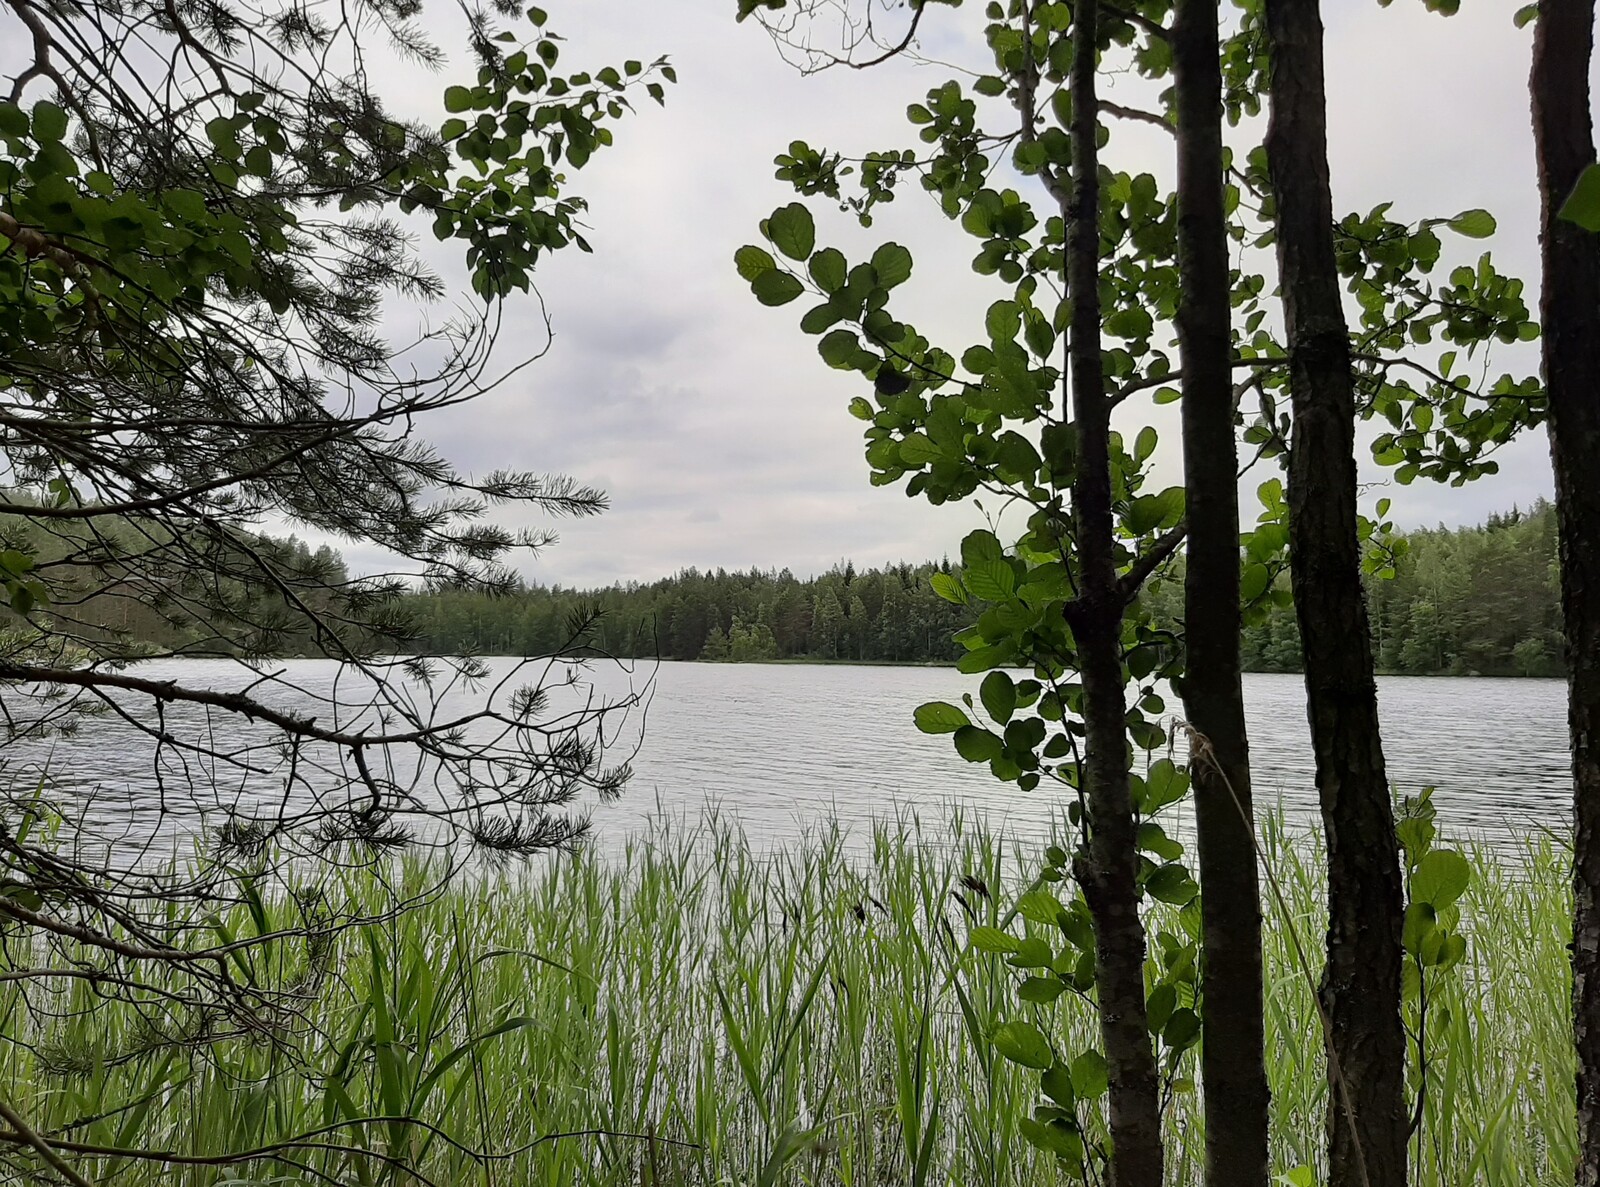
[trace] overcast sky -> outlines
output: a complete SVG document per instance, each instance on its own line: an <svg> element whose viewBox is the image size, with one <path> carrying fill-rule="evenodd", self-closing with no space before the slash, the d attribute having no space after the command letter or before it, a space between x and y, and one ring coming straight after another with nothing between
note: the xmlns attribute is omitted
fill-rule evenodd
<svg viewBox="0 0 1600 1187"><path fill-rule="evenodd" d="M436 419L425 430L461 467L558 470L607 489L613 508L600 519L561 525L562 543L521 567L530 579L581 586L663 576L688 566L821 571L843 557L865 565L951 554L978 514L972 507L932 508L897 489L869 486L859 424L845 410L861 384L824 367L796 324L804 303L776 310L759 306L731 267L734 248L757 238L757 220L794 195L772 176L771 158L796 137L850 152L910 143L903 109L950 75L949 66L902 64L804 77L783 62L756 22L734 23L732 0L549 0L552 26L569 38L564 69L669 55L680 76L663 109L647 104L616 128L617 141L571 181L591 204L593 256L565 251L542 268L538 283L556 335L548 355L488 398ZM1418 0L1382 8L1373 0L1327 0L1330 128L1336 207L1365 209L1389 199L1404 220L1485 206L1497 215L1496 263L1537 289L1536 203L1526 84L1531 37L1511 24L1519 0L1472 0L1451 20L1427 14ZM918 261L901 310L941 340L965 346L982 336L972 315L1001 294L968 272L975 243L910 189L865 233L846 217L819 210L819 237L856 258L885 238L907 243ZM1460 491L1421 484L1389 490L1401 524L1467 523L1551 489L1542 431L1501 452L1502 474ZM972 3L961 10L929 9L922 49L931 58L982 64L964 35L979 12ZM1109 163L1170 176L1172 148L1156 130L1119 127ZM538 304L521 300L508 309L500 356L509 362L543 343ZM433 80L407 80L409 109L419 112L464 64L459 58ZM1162 485L1178 480L1174 411L1153 417L1170 438L1160 455ZM1503 356L1513 370L1536 367L1536 350ZM1153 416L1130 401L1119 428ZM1483 245L1461 241L1454 254L1472 260Z"/></svg>

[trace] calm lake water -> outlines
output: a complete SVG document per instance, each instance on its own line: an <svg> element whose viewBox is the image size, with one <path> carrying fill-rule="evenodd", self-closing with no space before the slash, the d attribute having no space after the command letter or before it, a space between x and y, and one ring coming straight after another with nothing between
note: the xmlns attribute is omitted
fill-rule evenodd
<svg viewBox="0 0 1600 1187"><path fill-rule="evenodd" d="M953 804L985 815L991 826L1017 837L1042 835L1065 802L1044 787L1026 795L958 759L947 737L925 737L911 723L911 709L925 700L957 700L979 683L950 669L831 665L735 665L670 663L637 665L630 676L601 664L589 672L596 691L609 696L649 686L650 701L611 731L612 754L630 756L635 775L621 802L590 805L599 845L616 845L657 812L696 815L710 802L762 845L779 844L821 819L833 815L862 838L874 819L914 809L928 825L947 818ZM1444 831L1500 841L1533 828L1567 830L1569 806L1564 683L1552 680L1388 677L1379 681L1390 776L1402 790L1434 785ZM47 763L53 795L85 804L89 829L109 840L183 847L200 821L171 794L173 755L166 757L166 798L149 742L126 722L102 717L85 724L79 733L11 749L4 772L12 794L29 791ZM1258 802L1279 802L1292 822L1314 820L1315 794L1301 679L1293 675L1251 675L1245 683ZM222 661L171 661L138 666L135 674L221 688L242 687L237 668ZM308 660L274 665L285 681L324 698L335 697L335 664ZM265 807L282 794L282 784L225 776L220 801ZM455 691L439 707L457 713L483 695ZM268 687L265 698L290 707L299 694ZM497 672L511 672L517 661L492 660ZM187 728L208 728L202 717L190 715Z"/></svg>

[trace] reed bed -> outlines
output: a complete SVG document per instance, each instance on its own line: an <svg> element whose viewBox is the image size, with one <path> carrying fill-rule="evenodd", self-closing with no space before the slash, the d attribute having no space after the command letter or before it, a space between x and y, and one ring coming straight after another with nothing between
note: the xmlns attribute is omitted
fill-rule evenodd
<svg viewBox="0 0 1600 1187"><path fill-rule="evenodd" d="M246 1165L160 1165L109 1152L80 1164L96 1183L412 1183L388 1158L411 1160L428 1183L495 1187L726 1184L948 1184L1025 1187L1069 1181L1015 1127L1034 1101L1035 1075L995 1057L984 1038L1001 1021L1028 1015L1054 1035L1089 1042L1094 1019L1068 996L1042 1008L1017 1001L1013 969L964 945L968 927L999 922L1013 895L1031 879L1044 838L1013 846L958 811L932 825L905 813L859 838L823 823L786 848L764 853L725 817L661 819L620 848L468 877L429 893L433 871L420 861L338 878L327 890L347 905L379 913L395 893L423 895L421 905L384 923L341 933L316 962L326 975L276 1037L176 1043L131 1008L96 1005L93 986L79 981L43 999L38 985L0 983L0 1082L40 1130L96 1147L180 1151L194 1159L319 1135ZM1429 1090L1413 1153L1418 1185L1572 1183L1573 1065L1567 1026L1568 854L1546 837L1511 853L1471 848L1477 873L1462 906L1470 950L1430 1007ZM1325 1087L1314 993L1290 943L1297 931L1313 961L1320 946L1319 857L1314 837L1267 825L1263 851L1283 891L1287 913L1266 904L1267 1037L1273 1093L1274 1167L1291 1182L1317 1182ZM1180 1081L1169 1105L1170 1183L1199 1184L1203 1138L1198 1090ZM234 936L277 925L272 905L217 921ZM286 952L254 975L305 979L307 957ZM1152 931L1185 925L1165 909L1152 916Z"/></svg>

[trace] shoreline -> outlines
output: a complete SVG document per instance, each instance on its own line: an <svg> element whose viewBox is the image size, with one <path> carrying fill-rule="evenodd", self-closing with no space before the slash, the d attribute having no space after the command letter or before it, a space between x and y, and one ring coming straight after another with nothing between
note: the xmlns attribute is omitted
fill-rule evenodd
<svg viewBox="0 0 1600 1187"><path fill-rule="evenodd" d="M577 660L614 659L622 662L691 664L752 667L773 666L813 666L874 667L920 669L957 669L957 660L911 660L855 659L801 656L743 660L698 658L689 660L655 656L567 655L546 656L530 655L512 655L500 656L484 654L477 658L509 658L526 660L549 659ZM1563 676L1529 675L1511 672L1410 672L1380 668L1374 674L1379 677L1431 679L1466 679L1532 681L1564 680ZM1242 675L1304 676L1300 669L1244 668ZM418 658L447 658L430 654ZM286 658L322 658L313 656L291 656Z"/></svg>

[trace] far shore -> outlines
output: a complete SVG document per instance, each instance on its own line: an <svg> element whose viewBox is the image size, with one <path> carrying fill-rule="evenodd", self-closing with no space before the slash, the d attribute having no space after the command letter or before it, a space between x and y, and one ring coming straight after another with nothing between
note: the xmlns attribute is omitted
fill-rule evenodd
<svg viewBox="0 0 1600 1187"><path fill-rule="evenodd" d="M701 659L685 660L655 656L604 656L592 655L558 656L548 658L569 659L613 658L626 662L688 663L727 666L836 666L902 668L956 668L956 661L929 660L923 661L878 659L865 659L801 656L761 659ZM1560 676L1528 675L1511 672L1407 672L1380 668L1375 673L1381 677L1400 677L1424 679L1495 679L1540 681L1561 680ZM1244 675L1304 675L1299 669L1261 668L1245 668ZM547 658L539 656L522 656L509 658L534 659ZM290 658L317 658L296 655ZM497 658L486 654L483 658Z"/></svg>

